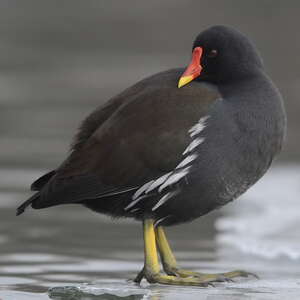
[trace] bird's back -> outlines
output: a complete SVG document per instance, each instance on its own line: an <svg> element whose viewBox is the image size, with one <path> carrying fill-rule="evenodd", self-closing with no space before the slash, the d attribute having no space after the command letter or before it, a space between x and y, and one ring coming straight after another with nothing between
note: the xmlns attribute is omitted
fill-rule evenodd
<svg viewBox="0 0 300 300"><path fill-rule="evenodd" d="M55 172L54 176L50 177L48 182L41 187L39 197L32 203L34 208L39 208L68 203L81 203L87 200L103 197L113 191L119 195L119 191L131 191L140 186L173 170L182 160L182 154L190 142L189 129L202 118L220 95L211 85L204 83L192 83L188 89L178 89L176 84L183 69L173 69L154 75L139 82L94 111L82 124L75 138L70 155ZM120 207L126 205L119 201ZM130 197L133 193L127 193Z"/></svg>

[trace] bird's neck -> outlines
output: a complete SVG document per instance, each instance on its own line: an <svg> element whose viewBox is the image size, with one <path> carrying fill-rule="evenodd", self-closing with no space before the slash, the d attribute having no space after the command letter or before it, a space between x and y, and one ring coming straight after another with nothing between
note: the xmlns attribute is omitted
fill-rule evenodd
<svg viewBox="0 0 300 300"><path fill-rule="evenodd" d="M257 95L264 90L265 92L270 89L271 90L275 89L272 83L263 70L257 69L247 74L243 74L243 76L237 77L233 80L221 82L218 86L220 92L224 99L232 99L232 100L236 99L241 102L243 99L247 101L249 97L253 98L254 90Z"/></svg>

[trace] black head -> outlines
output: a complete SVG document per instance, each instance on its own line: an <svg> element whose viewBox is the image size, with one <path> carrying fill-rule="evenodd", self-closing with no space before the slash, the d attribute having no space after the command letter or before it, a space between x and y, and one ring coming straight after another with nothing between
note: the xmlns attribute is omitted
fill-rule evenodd
<svg viewBox="0 0 300 300"><path fill-rule="evenodd" d="M187 78L187 75L191 79L202 80L218 83L226 82L229 80L238 79L250 76L258 70L263 68L263 63L261 58L253 43L244 35L240 32L230 27L218 25L209 28L198 35L193 44L193 58L191 64L183 75ZM195 74L189 74L192 70L191 66L192 64L195 70L195 62L200 64L199 68ZM198 62L196 61L198 57Z"/></svg>

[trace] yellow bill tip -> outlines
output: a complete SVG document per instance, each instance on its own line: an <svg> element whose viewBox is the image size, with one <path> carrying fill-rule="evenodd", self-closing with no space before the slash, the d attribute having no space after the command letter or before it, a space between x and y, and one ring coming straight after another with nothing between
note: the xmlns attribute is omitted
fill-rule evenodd
<svg viewBox="0 0 300 300"><path fill-rule="evenodd" d="M194 78L194 76L182 76L179 81L178 84L178 88L180 88L185 85L192 81Z"/></svg>

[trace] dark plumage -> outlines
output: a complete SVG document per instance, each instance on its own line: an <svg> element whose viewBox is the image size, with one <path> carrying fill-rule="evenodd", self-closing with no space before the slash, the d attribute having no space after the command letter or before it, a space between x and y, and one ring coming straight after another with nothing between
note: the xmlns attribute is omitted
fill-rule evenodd
<svg viewBox="0 0 300 300"><path fill-rule="evenodd" d="M252 43L241 33L231 28L223 26L214 26L200 34L195 40L193 49L201 48L201 74L187 85L178 90L177 83L185 69L174 69L156 74L137 83L95 110L82 124L75 138L70 155L56 170L46 174L32 184L32 190L38 192L18 208L18 215L30 204L35 210L61 204L74 203L82 204L91 209L116 217L131 217L139 219L152 218L162 225L170 225L194 219L237 198L251 186L266 172L275 156L281 149L286 125L286 121L281 96L265 72L261 58Z"/></svg>

